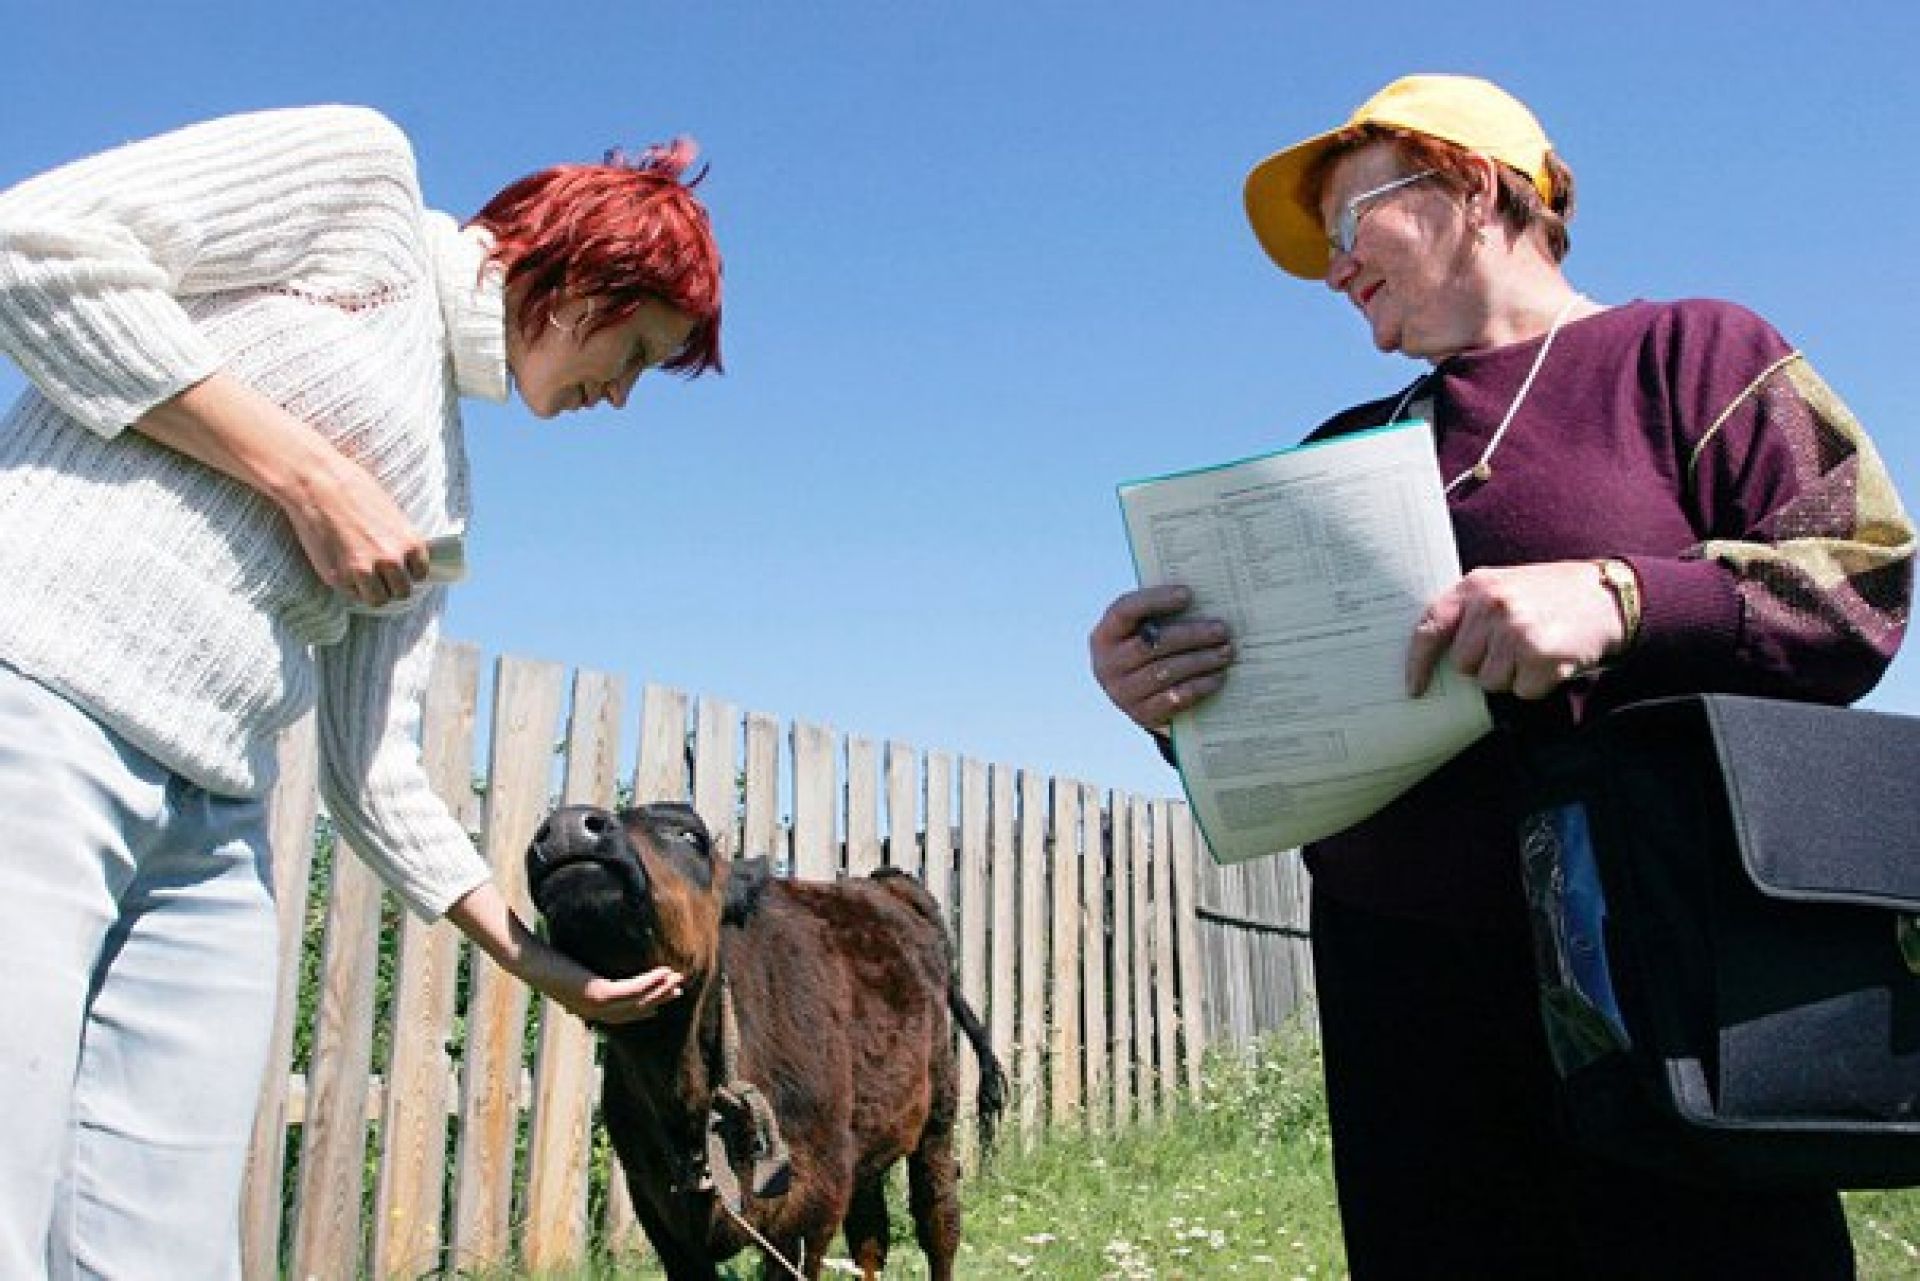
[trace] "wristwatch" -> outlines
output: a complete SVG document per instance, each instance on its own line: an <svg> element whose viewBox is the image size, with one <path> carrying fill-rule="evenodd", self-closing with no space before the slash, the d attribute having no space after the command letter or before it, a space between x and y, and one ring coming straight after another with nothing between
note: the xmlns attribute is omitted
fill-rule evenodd
<svg viewBox="0 0 1920 1281"><path fill-rule="evenodd" d="M1623 624L1622 652L1631 647L1637 638L1642 618L1642 606L1639 580L1631 565L1622 559L1607 558L1594 561L1603 584L1613 596Z"/></svg>

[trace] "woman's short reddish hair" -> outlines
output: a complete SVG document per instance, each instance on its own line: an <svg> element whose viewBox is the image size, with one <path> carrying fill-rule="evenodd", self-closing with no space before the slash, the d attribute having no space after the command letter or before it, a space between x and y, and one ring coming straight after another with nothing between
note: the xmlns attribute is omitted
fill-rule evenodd
<svg viewBox="0 0 1920 1281"><path fill-rule="evenodd" d="M1441 184L1464 196L1473 190L1475 154L1456 144L1408 129L1370 121L1338 131L1302 177L1301 196L1306 208L1317 209L1334 165L1341 159L1384 139L1392 144L1409 165L1435 173ZM1529 176L1506 164L1496 162L1496 213L1516 235L1524 235L1538 226L1553 262L1563 261L1570 250L1569 222L1573 216L1575 201L1573 173L1553 151L1547 151L1544 161L1554 198L1543 201Z"/></svg>
<svg viewBox="0 0 1920 1281"><path fill-rule="evenodd" d="M695 320L686 344L660 366L690 376L720 370L721 262L706 211L692 191L705 172L685 177L698 151L689 139L678 139L631 157L613 150L600 165L560 165L521 178L501 191L471 220L494 236L493 259L505 269L507 286L521 286L515 322L523 334L535 334L549 323L564 293L595 298L589 332L626 320L649 298L666 302Z"/></svg>

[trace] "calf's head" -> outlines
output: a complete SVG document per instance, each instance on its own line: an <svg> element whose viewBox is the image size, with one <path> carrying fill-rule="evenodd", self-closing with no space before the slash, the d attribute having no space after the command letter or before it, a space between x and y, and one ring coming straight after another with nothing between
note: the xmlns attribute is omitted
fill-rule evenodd
<svg viewBox="0 0 1920 1281"><path fill-rule="evenodd" d="M623 978L657 966L671 966L691 981L713 970L728 873L726 861L713 859L708 829L695 811L683 804L649 804L615 814L588 805L559 808L540 826L526 854L528 886L556 947L604 977Z"/></svg>

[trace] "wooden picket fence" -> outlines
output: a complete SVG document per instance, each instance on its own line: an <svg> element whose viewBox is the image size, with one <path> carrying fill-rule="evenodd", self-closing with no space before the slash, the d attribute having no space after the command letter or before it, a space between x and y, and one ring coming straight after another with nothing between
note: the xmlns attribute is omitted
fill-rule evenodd
<svg viewBox="0 0 1920 1281"><path fill-rule="evenodd" d="M645 686L630 773L620 733L627 716L622 679L513 657L494 663L485 770L475 769L483 668L475 647L443 644L424 712L422 751L436 789L465 821L511 902L531 920L521 860L532 831L555 802L680 799L696 805L725 855L768 855L792 876L823 880L891 865L919 874L950 913L961 983L1015 1084L1011 1131L1029 1145L1049 1126L1121 1127L1157 1115L1200 1087L1200 1058L1212 1042L1239 1043L1282 1022L1311 991L1301 873L1290 855L1228 869L1215 867L1183 802L1136 796L945 753L792 723L655 684ZM344 850L316 864L315 764L310 726L285 739L273 830L283 949L274 1057L261 1098L243 1208L243 1250L248 1278L417 1277L508 1266L538 1271L642 1245L622 1183L594 1138L595 1042L583 1025L499 971L447 925L416 921ZM972 1055L961 1055L969 1104L977 1077Z"/></svg>

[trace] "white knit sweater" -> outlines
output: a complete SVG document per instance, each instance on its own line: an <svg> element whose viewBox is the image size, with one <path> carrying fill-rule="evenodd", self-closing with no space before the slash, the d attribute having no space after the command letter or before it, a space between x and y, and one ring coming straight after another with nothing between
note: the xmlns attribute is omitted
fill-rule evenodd
<svg viewBox="0 0 1920 1281"><path fill-rule="evenodd" d="M226 118L143 141L46 173L0 195L0 345L33 384L0 424L0 661L58 691L177 773L216 794L257 797L272 785L275 736L318 703L323 798L344 837L417 913L435 917L489 875L467 834L430 790L418 754L419 709L436 637L444 590L429 589L403 614L357 615L317 579L280 510L251 490L125 427L155 405L222 368L277 401L371 471L425 535L464 530L470 497L457 397L505 398L504 311L498 272L485 271L485 238L422 206L411 148L396 126L368 109L325 106Z"/></svg>

